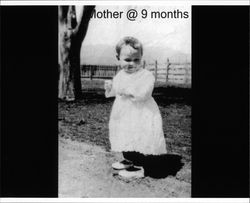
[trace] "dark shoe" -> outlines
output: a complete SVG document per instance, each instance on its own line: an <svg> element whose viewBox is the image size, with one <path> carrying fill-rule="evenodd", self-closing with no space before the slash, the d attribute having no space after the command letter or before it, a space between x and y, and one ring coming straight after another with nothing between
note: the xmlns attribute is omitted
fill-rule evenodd
<svg viewBox="0 0 250 203"><path fill-rule="evenodd" d="M122 160L124 161L114 163L112 164L112 168L118 170L126 169L132 166L133 166L132 162L131 162L127 160Z"/></svg>

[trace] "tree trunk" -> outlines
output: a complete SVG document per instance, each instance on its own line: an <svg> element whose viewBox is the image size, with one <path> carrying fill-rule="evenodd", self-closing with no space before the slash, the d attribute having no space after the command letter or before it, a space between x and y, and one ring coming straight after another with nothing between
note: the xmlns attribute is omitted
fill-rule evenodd
<svg viewBox="0 0 250 203"><path fill-rule="evenodd" d="M95 7L93 6L83 6L83 11L79 22L77 23L76 19L75 6L59 6L59 51L58 50L59 56L59 79L58 90L59 88L58 96L60 99L67 100L73 100L81 98L81 88L80 65L80 54L82 42L84 39L87 31L90 18Z"/></svg>

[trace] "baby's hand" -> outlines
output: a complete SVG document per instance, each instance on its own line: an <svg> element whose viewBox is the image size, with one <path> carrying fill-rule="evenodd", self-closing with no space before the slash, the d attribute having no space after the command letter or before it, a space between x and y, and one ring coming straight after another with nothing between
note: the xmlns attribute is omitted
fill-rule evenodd
<svg viewBox="0 0 250 203"><path fill-rule="evenodd" d="M111 92L112 86L112 81L110 80L105 80L104 85L104 89L109 92L110 90Z"/></svg>

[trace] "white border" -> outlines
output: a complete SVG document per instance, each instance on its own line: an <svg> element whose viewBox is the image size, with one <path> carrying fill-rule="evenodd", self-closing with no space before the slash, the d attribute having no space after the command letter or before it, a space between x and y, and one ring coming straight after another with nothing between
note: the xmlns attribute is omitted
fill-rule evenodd
<svg viewBox="0 0 250 203"><path fill-rule="evenodd" d="M148 202L171 203L215 203L213 202L220 203L249 203L249 199L247 198L2 198L0 201L2 203L23 202L21 203L38 202L94 202L116 202L129 202L134 203L139 202L148 203Z"/></svg>
<svg viewBox="0 0 250 203"><path fill-rule="evenodd" d="M249 5L249 0L228 0L224 1L218 0L212 0L208 1L204 0L186 0L180 1L176 0L148 1L132 1L134 0L126 1L104 1L106 0L100 1L81 1L83 0L67 1L64 0L60 1L21 1L1 0L1 6L32 5L38 5L36 6L43 5L178 5L224 5ZM148 202L154 202L181 203L210 203L214 202L219 203L249 203L249 198L0 198L0 203L28 202L26 203L33 202L132 202L143 202L147 203Z"/></svg>
<svg viewBox="0 0 250 203"><path fill-rule="evenodd" d="M40 0L34 1L24 1L20 0L20 1L5 0L1 0L1 5L119 5L146 5L144 4L151 5L181 5L232 5L249 5L249 0L212 0L208 1L204 0L181 0L183 1L178 0L174 0L150 1L151 0L137 1L130 0L128 1L104 1L106 0L100 1L94 1L96 0L90 1L77 0L65 1L67 0L56 1L50 0L52 1L46 0L48 1L38 1Z"/></svg>

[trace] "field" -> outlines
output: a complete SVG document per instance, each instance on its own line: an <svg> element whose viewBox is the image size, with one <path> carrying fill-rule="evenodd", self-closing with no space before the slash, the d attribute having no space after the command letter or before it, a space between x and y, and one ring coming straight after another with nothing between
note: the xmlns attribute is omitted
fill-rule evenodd
<svg viewBox="0 0 250 203"><path fill-rule="evenodd" d="M59 102L58 106L59 138L59 196L66 197L190 197L191 193L191 106L190 95L191 91L190 87L181 86L173 86L169 84L156 83L153 96L159 106L163 120L164 133L168 152L166 159L162 159L159 165L162 171L161 176L156 176L159 172L159 170L141 180L133 180L129 181L121 180L110 168L110 164L114 161L121 158L121 155L110 151L110 146L108 136L108 125L109 117L114 98L105 99L102 80L91 81L83 80L83 90L84 98L76 102ZM166 168L164 168L165 164L164 161L168 162Z"/></svg>

